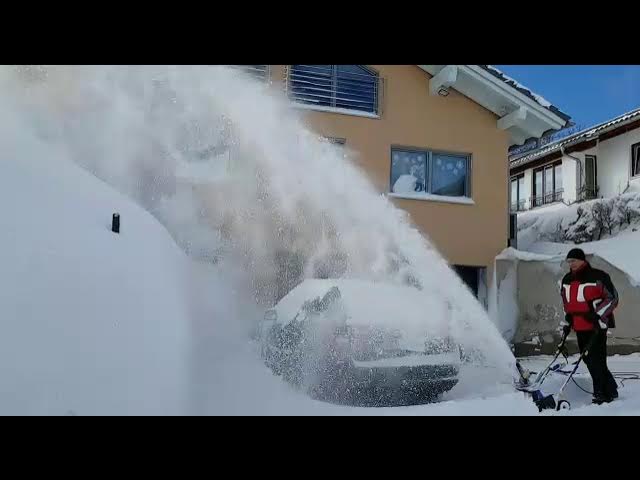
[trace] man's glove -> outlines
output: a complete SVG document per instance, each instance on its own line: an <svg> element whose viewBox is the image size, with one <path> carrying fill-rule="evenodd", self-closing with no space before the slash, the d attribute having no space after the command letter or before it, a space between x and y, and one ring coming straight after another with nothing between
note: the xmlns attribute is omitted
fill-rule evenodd
<svg viewBox="0 0 640 480"><path fill-rule="evenodd" d="M562 329L562 330L564 337L567 337L571 331L573 322L573 316L569 313L565 314L565 321L561 323Z"/></svg>
<svg viewBox="0 0 640 480"><path fill-rule="evenodd" d="M598 321L600 318L598 314L592 311L589 312L585 314L585 319L591 323L595 325Z"/></svg>
<svg viewBox="0 0 640 480"><path fill-rule="evenodd" d="M584 316L590 322L597 328L599 328L603 330L607 330L608 326L597 313L593 312L590 312Z"/></svg>

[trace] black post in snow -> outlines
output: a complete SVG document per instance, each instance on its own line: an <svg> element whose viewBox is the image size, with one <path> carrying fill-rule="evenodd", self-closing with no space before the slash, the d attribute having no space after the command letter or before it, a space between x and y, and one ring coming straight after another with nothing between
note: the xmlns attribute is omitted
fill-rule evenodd
<svg viewBox="0 0 640 480"><path fill-rule="evenodd" d="M116 233L120 233L120 216L118 213L114 213L112 219L112 232Z"/></svg>

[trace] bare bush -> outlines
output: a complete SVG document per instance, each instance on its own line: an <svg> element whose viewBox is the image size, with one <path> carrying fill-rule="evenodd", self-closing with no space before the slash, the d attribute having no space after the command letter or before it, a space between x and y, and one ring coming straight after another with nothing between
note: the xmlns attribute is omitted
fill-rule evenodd
<svg viewBox="0 0 640 480"><path fill-rule="evenodd" d="M567 231L563 227L563 221L559 220L556 225L553 231L549 232L544 235L545 240L556 243L563 243L567 240L566 235Z"/></svg>
<svg viewBox="0 0 640 480"><path fill-rule="evenodd" d="M605 200L594 203L592 210L592 214L596 229L598 230L598 235L597 240L601 240L603 232L608 231L609 235L612 235L614 227L616 223L613 213L613 207L614 203L613 200Z"/></svg>

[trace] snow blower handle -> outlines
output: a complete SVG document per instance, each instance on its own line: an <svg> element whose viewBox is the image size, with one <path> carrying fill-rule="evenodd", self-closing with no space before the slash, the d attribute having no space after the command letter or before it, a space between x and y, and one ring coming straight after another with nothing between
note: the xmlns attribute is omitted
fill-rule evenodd
<svg viewBox="0 0 640 480"><path fill-rule="evenodd" d="M568 356L568 352L566 348L566 341L570 332L570 328L569 330L565 329L563 329L563 334L560 342L557 347L557 351L553 361L558 357L561 352L566 359Z"/></svg>
<svg viewBox="0 0 640 480"><path fill-rule="evenodd" d="M560 342L552 359L549 363L537 376L533 383L534 384L540 386L544 381L547 375L553 368L556 361L560 355L562 353L568 363L568 357L566 353L565 343L569 333L569 331L564 331ZM516 367L520 380L517 384L516 388L521 389L530 388L532 385L529 379L531 373L522 367L519 361L516 361Z"/></svg>

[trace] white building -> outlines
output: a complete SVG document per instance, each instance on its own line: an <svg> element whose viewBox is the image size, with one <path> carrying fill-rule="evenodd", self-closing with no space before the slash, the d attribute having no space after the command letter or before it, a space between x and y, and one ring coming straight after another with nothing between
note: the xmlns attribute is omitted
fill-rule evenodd
<svg viewBox="0 0 640 480"><path fill-rule="evenodd" d="M640 190L640 108L606 122L531 151L510 158L511 187L510 188L512 212L527 210L561 202L567 204L595 198L610 198L632 189Z"/></svg>

